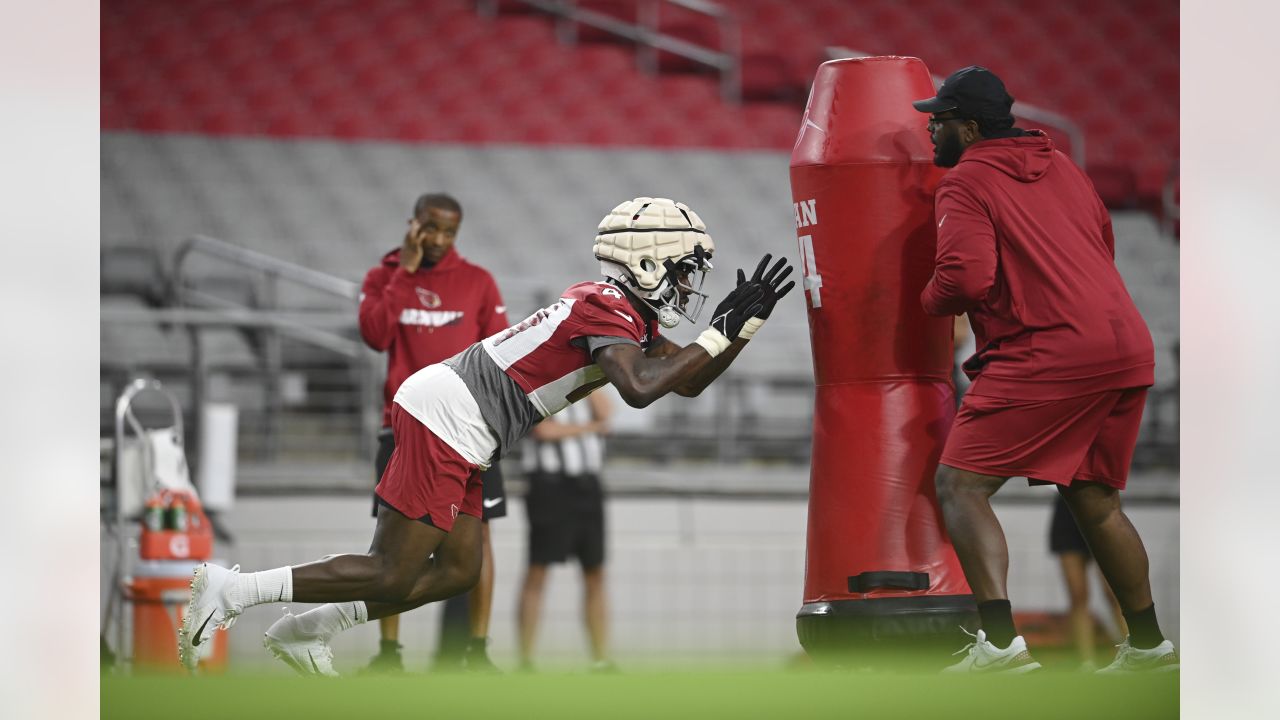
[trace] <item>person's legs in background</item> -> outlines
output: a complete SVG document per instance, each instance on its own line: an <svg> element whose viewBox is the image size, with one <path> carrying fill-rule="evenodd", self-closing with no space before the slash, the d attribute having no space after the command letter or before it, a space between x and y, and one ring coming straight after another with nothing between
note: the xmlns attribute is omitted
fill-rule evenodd
<svg viewBox="0 0 1280 720"><path fill-rule="evenodd" d="M519 597L517 612L519 667L521 671L529 672L533 670L533 656L544 594L548 565L530 562L527 566Z"/></svg>
<svg viewBox="0 0 1280 720"><path fill-rule="evenodd" d="M449 599L443 608L439 640L432 668L441 671L463 670L483 672L500 672L488 657L487 646L495 578L495 569L490 520L507 516L505 486L500 464L495 462L491 467L481 473L483 496L483 534L481 575L476 587L464 595Z"/></svg>
<svg viewBox="0 0 1280 720"><path fill-rule="evenodd" d="M548 576L552 565L566 561L572 549L574 535L573 496L568 491L568 480L563 474L533 471L528 474L529 488L525 501L528 522L526 571L522 584L517 611L519 666L522 672L531 672L535 669L533 660Z"/></svg>
<svg viewBox="0 0 1280 720"><path fill-rule="evenodd" d="M612 670L613 666L608 650L607 602L604 566L599 566L583 570L584 594L584 619L590 645L593 671Z"/></svg>
<svg viewBox="0 0 1280 720"><path fill-rule="evenodd" d="M399 627L399 615L394 615L378 619L379 627L379 651L370 661L365 669L370 672L387 672L392 673L403 672L403 663L401 653L402 646L398 643Z"/></svg>
<svg viewBox="0 0 1280 720"><path fill-rule="evenodd" d="M604 496L599 476L588 474L578 479L578 491L576 501L577 513L574 525L575 536L574 549L583 569L583 618L589 641L593 672L617 672L609 652L608 635L608 615L605 564L606 552Z"/></svg>
<svg viewBox="0 0 1280 720"><path fill-rule="evenodd" d="M379 627L379 651L369 662L363 672L381 672L394 673L403 671L403 664L400 651L402 646L398 642L400 618L397 614L378 619ZM390 427L381 429L378 435L378 446L375 458L375 484L382 478L394 448L394 437ZM373 517L377 517L379 505L375 495L373 503Z"/></svg>
<svg viewBox="0 0 1280 720"><path fill-rule="evenodd" d="M1089 606L1088 560L1084 554L1073 551L1060 553L1059 559L1068 596L1069 606L1068 614L1073 644L1082 667L1086 669L1094 667L1095 641L1093 618Z"/></svg>
<svg viewBox="0 0 1280 720"><path fill-rule="evenodd" d="M1081 534L1061 494L1055 494L1049 533L1049 551L1058 557L1068 600L1068 619L1072 641L1082 670L1096 670L1095 659L1096 642L1093 617L1089 607L1090 595L1089 568L1092 558L1087 543Z"/></svg>
<svg viewBox="0 0 1280 720"><path fill-rule="evenodd" d="M487 654L488 629L491 613L493 592L495 581L495 570L490 523L486 520L482 526L483 538L482 547L483 557L480 578L476 586L467 596L470 635L462 657L462 668L469 671L490 672L500 672Z"/></svg>

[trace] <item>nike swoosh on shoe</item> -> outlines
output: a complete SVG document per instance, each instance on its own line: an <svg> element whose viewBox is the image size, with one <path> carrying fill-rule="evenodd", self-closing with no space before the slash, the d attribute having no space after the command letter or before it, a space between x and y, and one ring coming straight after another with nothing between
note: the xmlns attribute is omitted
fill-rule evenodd
<svg viewBox="0 0 1280 720"><path fill-rule="evenodd" d="M977 659L974 662L974 668L982 670L997 667L1002 665L1007 668L1015 668L1030 664L1034 662L1028 654L1024 652L1013 658L1007 660L999 659L984 663Z"/></svg>
<svg viewBox="0 0 1280 720"><path fill-rule="evenodd" d="M199 628L196 631L192 639L192 647L198 647L202 642L201 636L205 628L216 612L216 611L211 611Z"/></svg>

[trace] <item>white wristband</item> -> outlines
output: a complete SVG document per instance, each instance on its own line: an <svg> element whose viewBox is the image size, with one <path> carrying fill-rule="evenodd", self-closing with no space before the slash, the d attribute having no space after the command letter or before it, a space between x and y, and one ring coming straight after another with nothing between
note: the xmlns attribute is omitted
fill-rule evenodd
<svg viewBox="0 0 1280 720"><path fill-rule="evenodd" d="M738 334L737 339L750 340L753 336L766 321L762 318L752 317L747 320Z"/></svg>
<svg viewBox="0 0 1280 720"><path fill-rule="evenodd" d="M721 332L713 328L707 328L696 338L694 342L704 348L711 357L715 357L726 350L730 345L730 340Z"/></svg>

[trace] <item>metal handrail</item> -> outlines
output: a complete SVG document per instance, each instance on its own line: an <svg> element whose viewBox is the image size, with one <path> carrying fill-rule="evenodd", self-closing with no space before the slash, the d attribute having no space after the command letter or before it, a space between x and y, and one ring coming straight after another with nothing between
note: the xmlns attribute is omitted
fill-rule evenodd
<svg viewBox="0 0 1280 720"><path fill-rule="evenodd" d="M348 299L358 300L360 287L357 283L269 256L219 239L197 234L187 239L177 251L174 262L175 278L180 282L183 276L182 269L187 257L194 252L212 256L253 269L272 274L280 278Z"/></svg>
<svg viewBox="0 0 1280 720"><path fill-rule="evenodd" d="M1012 113L1015 117L1062 130L1070 139L1072 160L1082 169L1086 166L1085 133L1079 125L1062 114L1020 101L1015 101ZM828 60L873 57L870 54L843 46L828 46L824 52ZM941 85L944 78L930 74L935 87Z"/></svg>
<svg viewBox="0 0 1280 720"><path fill-rule="evenodd" d="M325 314L280 312L276 307L276 283L283 280L358 303L361 288L357 283L204 235L195 235L188 238L175 254L173 274L180 301L203 304L206 309L178 308L151 314L152 319L165 317L190 329L196 340L195 329L201 326L220 325L262 328L265 332L263 347L267 404L267 428L265 435L269 455L275 452L279 419L283 410L279 390L283 368L282 337L287 337L343 355L358 365L362 403L362 424L368 430L360 435L361 451L366 452L380 419L380 412L375 412L377 357L369 348L329 330L315 327L318 323L329 328L352 327L355 323L355 309L342 320L339 313ZM186 287L184 272L188 258L197 255L206 255L262 273L266 280L264 309L250 307ZM192 366L193 400L198 408L205 397L203 360L196 341ZM115 311L103 314L103 319L125 322L142 322L142 314L130 311Z"/></svg>
<svg viewBox="0 0 1280 720"><path fill-rule="evenodd" d="M185 286L183 270L186 260L194 254L207 255L307 287L346 299L359 301L360 286L351 281L296 264L215 238L197 234L187 239L175 254L174 267L175 284L184 302L194 301L213 310L203 312L185 307L151 311L117 309L103 312L103 318L124 322L162 321L188 325L214 325L270 328L293 339L325 348L352 359L361 358L365 346L327 330L352 327L352 314L332 312L289 313L252 308Z"/></svg>
<svg viewBox="0 0 1280 720"><path fill-rule="evenodd" d="M705 0L644 0L640 7L640 19L635 23L586 8L578 7L575 0L520 0L527 5L555 17L561 41L570 44L577 40L571 26L577 22L637 43L641 68L651 74L657 72L657 51L668 52L706 66L720 73L721 96L726 102L739 103L741 95L741 38L736 16L716 3ZM712 18L719 26L721 37L721 50L705 47L662 32L659 27L660 10L664 3ZM477 0L479 14L492 17L496 14L496 2L492 0Z"/></svg>
<svg viewBox="0 0 1280 720"><path fill-rule="evenodd" d="M351 327L352 321L350 314L333 312L292 312L264 311L238 307L219 309L189 308L121 308L103 307L100 312L101 321L123 324L164 324L211 327L272 328L297 340L321 347L348 358L357 359L364 355L366 349L360 343L315 327L338 328Z"/></svg>

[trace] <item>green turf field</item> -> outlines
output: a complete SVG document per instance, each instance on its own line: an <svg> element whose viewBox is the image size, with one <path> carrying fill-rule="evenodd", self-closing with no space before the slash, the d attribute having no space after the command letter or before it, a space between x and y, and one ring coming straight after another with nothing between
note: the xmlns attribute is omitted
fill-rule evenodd
<svg viewBox="0 0 1280 720"><path fill-rule="evenodd" d="M218 677L126 677L103 675L101 687L101 718L142 719L338 718L355 720L409 717L435 719L500 718L621 720L625 718L780 718L784 720L810 720L816 718L1017 718L1021 720L1115 718L1177 718L1179 709L1178 675L1107 677L1048 671L1020 677L997 676L944 677L932 674L808 670L696 671L610 675L560 674L481 676L449 674L413 674L396 677L359 677L328 680L278 676L229 675Z"/></svg>

